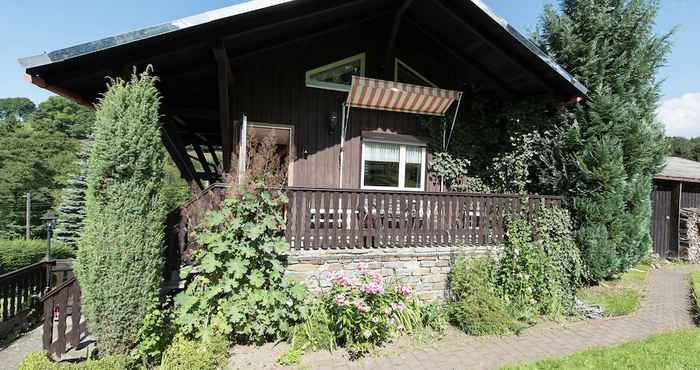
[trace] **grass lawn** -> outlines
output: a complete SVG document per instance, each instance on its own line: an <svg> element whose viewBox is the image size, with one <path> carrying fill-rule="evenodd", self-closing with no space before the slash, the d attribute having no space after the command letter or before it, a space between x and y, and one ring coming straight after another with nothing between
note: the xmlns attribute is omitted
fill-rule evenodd
<svg viewBox="0 0 700 370"><path fill-rule="evenodd" d="M606 316L620 316L633 313L639 306L640 300L647 281L650 265L646 263L642 263L629 271L613 279L602 282L599 285L581 288L578 293L578 298L591 304L600 306L603 310Z"/></svg>
<svg viewBox="0 0 700 370"><path fill-rule="evenodd" d="M690 274L691 291L693 299L694 305L694 312L696 316L696 321L700 316L700 272L695 272Z"/></svg>
<svg viewBox="0 0 700 370"><path fill-rule="evenodd" d="M605 348L596 348L558 359L550 359L531 364L511 366L503 369L517 370L584 369L600 370L617 369L647 369L651 370L662 369L700 369L700 329L691 329L657 335L640 342L631 342L617 347Z"/></svg>

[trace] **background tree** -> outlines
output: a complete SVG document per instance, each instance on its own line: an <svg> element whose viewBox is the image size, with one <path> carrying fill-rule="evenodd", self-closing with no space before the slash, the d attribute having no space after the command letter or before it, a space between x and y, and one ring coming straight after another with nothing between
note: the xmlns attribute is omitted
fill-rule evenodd
<svg viewBox="0 0 700 370"><path fill-rule="evenodd" d="M82 289L86 317L92 332L98 339L100 350L108 353L125 353L132 347L150 302L157 294L162 274L163 223L165 216L165 208L160 196L165 162L165 152L161 142L159 117L160 97L155 85L157 79L147 72L138 75L134 73L129 81L118 79L110 81L107 91L98 103L96 114L95 137L88 165L85 230L78 244L78 255L75 270Z"/></svg>
<svg viewBox="0 0 700 370"><path fill-rule="evenodd" d="M87 187L86 177L87 167L87 162L89 155L89 144L85 143L79 155L79 170L77 174L71 177L63 191L61 203L58 209L58 213L55 232L55 237L66 244L72 246L76 244L82 233L84 228L85 208L85 195Z"/></svg>
<svg viewBox="0 0 700 370"><path fill-rule="evenodd" d="M656 75L670 49L669 34L654 34L653 27L658 10L658 2L654 0L561 0L558 12L552 5L545 8L536 40L544 50L590 89L587 102L570 109L562 115L562 127L550 136L539 177L542 190L574 197L573 213L580 225L579 243L592 278L598 280L628 269L650 252L649 225L651 180L662 164L665 148L662 126L656 121L655 110L659 97L659 85Z"/></svg>
<svg viewBox="0 0 700 370"><path fill-rule="evenodd" d="M668 151L669 155L683 158L695 161L700 161L700 137L693 138L689 139L681 137L668 137L667 140L669 146Z"/></svg>
<svg viewBox="0 0 700 370"><path fill-rule="evenodd" d="M16 238L24 236L25 218L25 201L24 195L28 192L32 192L32 215L31 224L35 230L35 235L43 235L44 229L40 220L42 214L52 206L67 178L65 174L77 172L76 155L79 146L78 142L67 138L63 134L38 131L22 126L0 135L0 205L0 238Z"/></svg>
<svg viewBox="0 0 700 370"><path fill-rule="evenodd" d="M30 99L22 97L15 98L6 98L0 99L0 121L5 120L21 121L35 110L36 106Z"/></svg>
<svg viewBox="0 0 700 370"><path fill-rule="evenodd" d="M38 129L44 131L57 131L63 133L70 138L82 140L87 139L92 131L94 120L94 112L91 110L63 97L57 96L50 96L46 101L42 102L32 114L32 124Z"/></svg>

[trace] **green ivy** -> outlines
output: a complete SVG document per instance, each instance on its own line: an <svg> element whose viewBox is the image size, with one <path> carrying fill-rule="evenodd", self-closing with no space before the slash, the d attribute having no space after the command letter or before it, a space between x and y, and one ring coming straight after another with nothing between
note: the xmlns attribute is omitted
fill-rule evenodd
<svg viewBox="0 0 700 370"><path fill-rule="evenodd" d="M253 189L235 192L227 197L222 208L209 213L202 227L196 234L196 239L201 248L194 253L196 274L185 290L176 296L177 322L184 334L200 338L207 329L227 335L236 342L250 342L261 343L286 337L290 327L300 319L299 308L305 297L306 288L285 277L285 259L289 246L283 235L285 220L281 210L287 199L281 191ZM183 277L187 277L193 268L183 269Z"/></svg>

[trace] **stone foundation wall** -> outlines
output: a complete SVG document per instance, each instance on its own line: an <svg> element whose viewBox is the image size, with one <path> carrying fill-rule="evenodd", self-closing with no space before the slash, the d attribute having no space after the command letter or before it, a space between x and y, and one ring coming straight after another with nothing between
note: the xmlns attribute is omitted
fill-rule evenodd
<svg viewBox="0 0 700 370"><path fill-rule="evenodd" d="M454 247L421 247L399 248L345 249L315 250L295 250L291 252L288 261L287 274L303 282L313 291L319 291L330 286L330 278L331 272L340 272L349 276L357 276L359 264L366 264L368 272L378 273L387 278L397 277L402 283L411 286L420 298L426 300L445 299L448 276L452 260L459 256L466 256L470 258L476 258L486 256L496 256L501 250L501 246L456 246Z"/></svg>

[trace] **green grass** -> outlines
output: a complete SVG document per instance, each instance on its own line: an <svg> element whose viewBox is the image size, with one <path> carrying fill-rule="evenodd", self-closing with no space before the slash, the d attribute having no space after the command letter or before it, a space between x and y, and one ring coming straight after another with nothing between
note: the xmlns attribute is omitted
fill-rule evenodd
<svg viewBox="0 0 700 370"><path fill-rule="evenodd" d="M693 298L694 306L694 311L696 322L700 317L700 272L690 273L691 293Z"/></svg>
<svg viewBox="0 0 700 370"><path fill-rule="evenodd" d="M513 370L564 370L568 369L585 370L647 369L651 370L700 369L700 329L691 329L653 336L643 341L626 343L620 346L608 348L596 348L558 359L550 359L531 364L517 365L503 368Z"/></svg>
<svg viewBox="0 0 700 370"><path fill-rule="evenodd" d="M650 269L650 265L646 263L642 263L633 269L610 280L602 282L596 286L585 287L579 290L578 297L584 301L601 307L606 315L611 317L627 315L633 313L639 306L640 302Z"/></svg>

